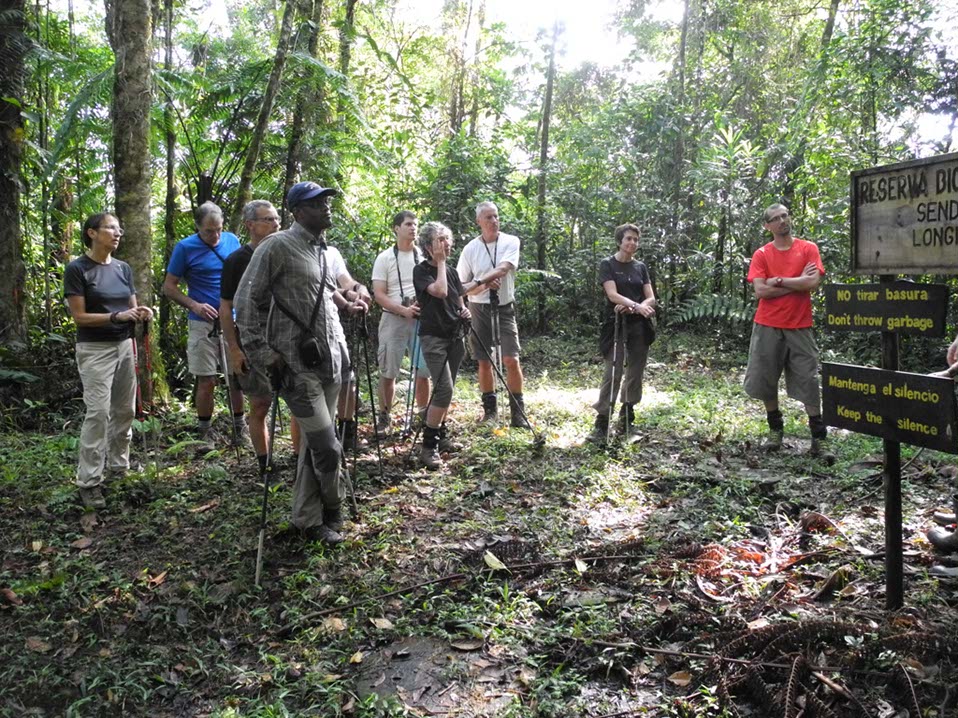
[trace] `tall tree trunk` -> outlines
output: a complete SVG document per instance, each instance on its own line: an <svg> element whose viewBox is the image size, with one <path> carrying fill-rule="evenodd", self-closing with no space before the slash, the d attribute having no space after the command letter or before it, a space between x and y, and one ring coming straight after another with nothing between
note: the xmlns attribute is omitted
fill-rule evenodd
<svg viewBox="0 0 958 718"><path fill-rule="evenodd" d="M473 64L473 85L472 100L469 115L469 136L474 137L478 136L479 114L479 95L478 88L480 84L479 70L480 56L482 48L482 43L486 9L485 6L485 0L481 0L477 14L477 29L474 49Z"/></svg>
<svg viewBox="0 0 958 718"><path fill-rule="evenodd" d="M283 191L283 199L300 174L303 165L305 129L308 126L316 126L323 123L309 121L316 117L325 104L324 78L310 70L313 81L300 89L291 124ZM319 40L324 8L323 0L314 0L312 9L308 47L309 56L314 59L318 59L319 49ZM284 200L281 214L282 226L287 226L288 212Z"/></svg>
<svg viewBox="0 0 958 718"><path fill-rule="evenodd" d="M20 221L21 161L24 136L22 110L25 78L24 58L30 43L25 33L25 0L8 0L0 28L0 61L4 70L0 75L0 275L3 279L0 294L0 344L26 343L27 335L24 295L25 272Z"/></svg>
<svg viewBox="0 0 958 718"><path fill-rule="evenodd" d="M172 97L168 97L164 107L164 134L166 183L164 209L163 272L165 272L176 240L175 233L176 194L175 177L175 160L176 142L175 121ZM164 0L164 68L170 73L173 68L173 0ZM171 314L171 300L161 292L159 299L159 328L160 346L166 353L171 350L169 326Z"/></svg>
<svg viewBox="0 0 958 718"><path fill-rule="evenodd" d="M348 74L350 65L352 45L355 39L355 11L359 0L345 0L345 15L340 30L339 61L339 71L348 82ZM341 128L345 129L345 100L341 92L337 105L337 117Z"/></svg>
<svg viewBox="0 0 958 718"><path fill-rule="evenodd" d="M123 257L133 268L139 303L152 305L154 296L151 268L151 232L150 113L152 101L152 70L151 65L152 9L150 0L105 0L107 15L107 32L115 57L114 95L112 108L116 214L125 231L124 240L119 247Z"/></svg>
<svg viewBox="0 0 958 718"><path fill-rule="evenodd" d="M253 176L276 97L279 91L283 71L286 61L295 12L294 4L291 0L287 0L284 12L273 66L264 96L254 131L249 144L229 225L232 232L238 232L241 224L243 207L251 198L251 186Z"/></svg>
<svg viewBox="0 0 958 718"><path fill-rule="evenodd" d="M539 157L539 171L537 201L537 230L536 234L537 256L537 269L546 270L547 239L546 222L546 200L550 125L555 71L555 54L560 25L556 22L553 29L553 35L551 44L541 127L542 127ZM537 299L537 320L539 331L546 331L545 295L545 284L543 280Z"/></svg>

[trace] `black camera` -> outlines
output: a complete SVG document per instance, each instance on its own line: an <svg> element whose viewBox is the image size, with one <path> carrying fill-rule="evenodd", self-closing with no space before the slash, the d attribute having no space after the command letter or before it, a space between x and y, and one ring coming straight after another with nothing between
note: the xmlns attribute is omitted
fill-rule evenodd
<svg viewBox="0 0 958 718"><path fill-rule="evenodd" d="M404 307L409 307L415 302L415 298L410 296L410 297L403 296L401 300L401 305Z"/></svg>
<svg viewBox="0 0 958 718"><path fill-rule="evenodd" d="M489 300L490 304L498 306L499 302L499 295L498 290L490 289L489 292Z"/></svg>
<svg viewBox="0 0 958 718"><path fill-rule="evenodd" d="M298 347L300 359L306 368L315 370L329 365L330 359L328 349L325 344L315 337L307 334L300 342Z"/></svg>

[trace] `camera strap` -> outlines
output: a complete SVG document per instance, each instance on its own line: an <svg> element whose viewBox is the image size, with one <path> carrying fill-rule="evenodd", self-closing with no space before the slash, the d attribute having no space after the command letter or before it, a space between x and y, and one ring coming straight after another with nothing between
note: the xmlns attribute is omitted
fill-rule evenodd
<svg viewBox="0 0 958 718"><path fill-rule="evenodd" d="M398 244L394 244L393 248L393 252L396 263L396 267L399 285L399 289L401 298L401 302L405 307L405 297L400 266ZM414 265L419 264L422 260L420 253L417 247L413 246L414 258Z"/></svg>
<svg viewBox="0 0 958 718"><path fill-rule="evenodd" d="M322 275L319 292L316 302L311 313L309 323L305 324L288 309L275 293L273 293L273 300L277 307L298 326L306 333L315 335L312 328L323 300L327 275L328 264L325 259L325 254L321 248Z"/></svg>

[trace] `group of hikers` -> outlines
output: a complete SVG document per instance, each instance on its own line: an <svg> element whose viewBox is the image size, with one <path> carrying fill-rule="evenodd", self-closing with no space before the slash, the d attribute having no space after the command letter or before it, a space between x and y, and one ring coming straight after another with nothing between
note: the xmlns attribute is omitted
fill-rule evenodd
<svg viewBox="0 0 958 718"><path fill-rule="evenodd" d="M483 424L498 424L497 379L505 387L511 427L532 428L526 413L515 302L520 238L501 231L498 206L485 200L474 208L479 234L465 245L452 267L453 232L439 221L420 225L413 211L399 211L391 221L395 242L374 259L371 291L351 275L342 254L325 240L333 221L331 200L338 192L313 182L298 182L284 199L294 222L282 230L277 209L267 200L252 200L242 210L249 243L223 230L224 214L210 201L195 210L196 232L174 246L162 287L165 295L188 311L187 367L195 379L197 433L205 448L227 440L213 434L214 389L219 372L228 378L233 444L251 446L265 471L271 446L267 417L277 394L289 406L296 471L291 522L309 539L334 544L342 541L344 491L340 471L343 448L356 440L354 356L350 358L342 320L352 318L364 328L373 301L383 310L378 329L378 417L374 411L376 437L385 438L395 429L393 409L397 379L408 356L410 376L407 419L415 413L422 429L421 463L430 470L441 467L444 455L455 449L447 419L467 337L477 364ZM109 476L127 472L135 396L134 323L152 319L152 309L138 305L131 267L113 256L123 232L115 215L100 212L86 220L82 236L87 250L67 267L63 290L77 327L77 360L87 410L81 431L77 483L82 503L95 509L106 505L102 489ZM825 272L816 244L793 236L787 208L776 203L765 210L763 226L773 238L753 255L748 275L758 299L745 380L747 395L764 402L768 424L767 451L783 447L783 417L778 405L778 383L784 372L787 394L804 405L811 435L811 454L829 458L819 390L818 351L813 335L811 296ZM649 350L655 336L656 300L648 267L637 258L641 237L640 227L627 222L614 230L615 251L599 265L598 275L605 297L599 344L605 365L589 441L602 445L611 438L614 406L620 398L618 434L631 438Z"/></svg>

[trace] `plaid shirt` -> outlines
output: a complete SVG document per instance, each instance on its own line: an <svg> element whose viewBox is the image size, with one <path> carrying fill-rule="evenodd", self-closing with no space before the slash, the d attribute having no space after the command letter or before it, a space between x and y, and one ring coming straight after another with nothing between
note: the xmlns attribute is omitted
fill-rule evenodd
<svg viewBox="0 0 958 718"><path fill-rule="evenodd" d="M272 234L258 246L242 278L234 300L236 323L246 355L252 365L266 368L273 351L279 353L293 373L316 372L303 366L298 350L303 334L303 329L275 305L274 297L304 325L308 322L316 303L324 266L328 269L322 303L312 327L314 335L328 345L332 368L331 375L319 374L323 382L338 381L349 364L344 332L332 297L337 285L325 255L326 243L295 222L289 229Z"/></svg>

